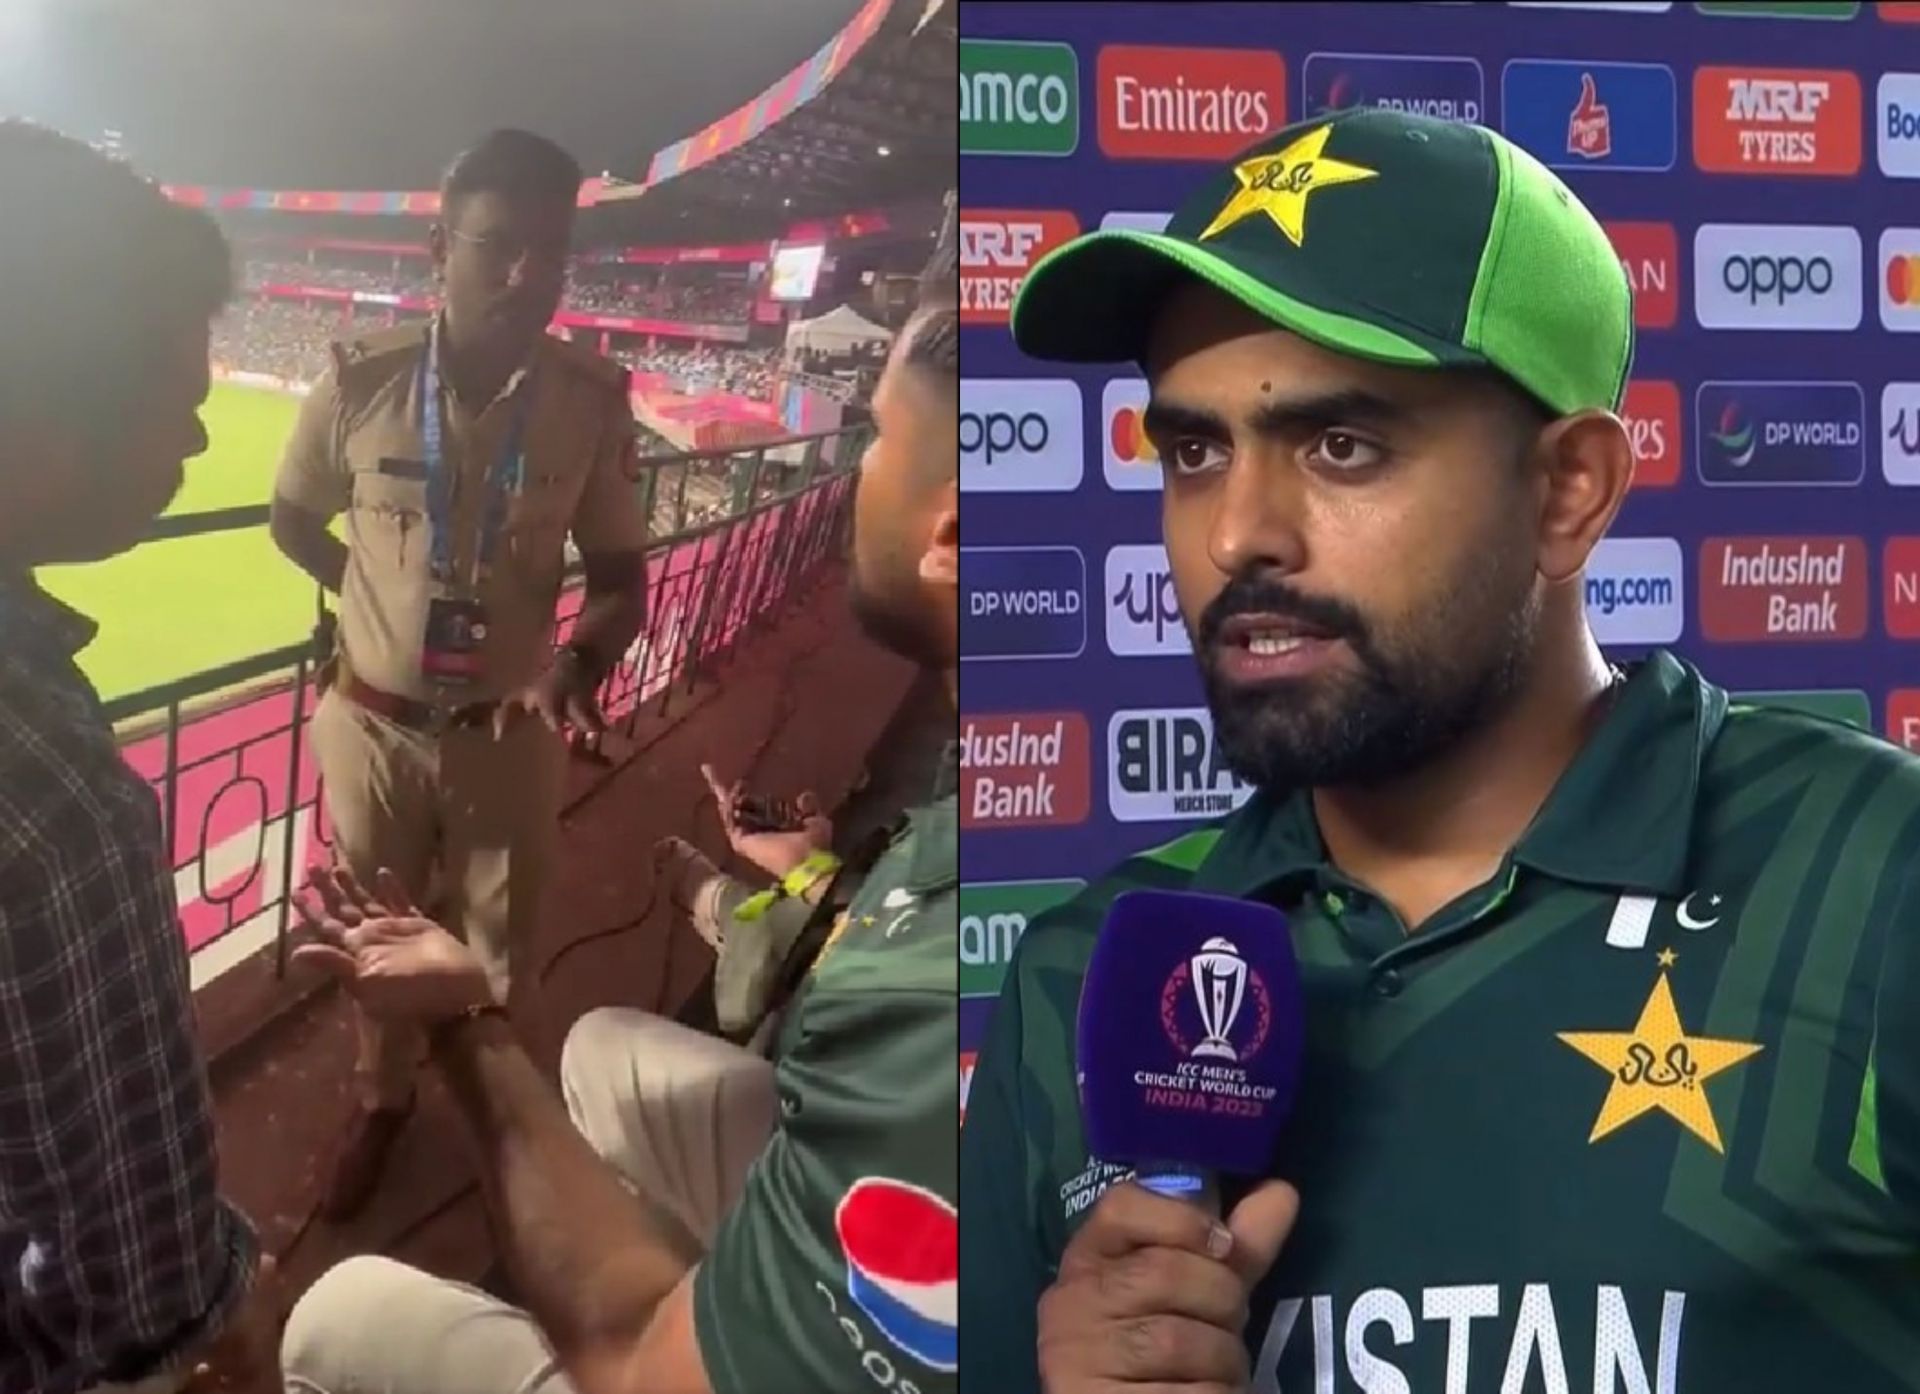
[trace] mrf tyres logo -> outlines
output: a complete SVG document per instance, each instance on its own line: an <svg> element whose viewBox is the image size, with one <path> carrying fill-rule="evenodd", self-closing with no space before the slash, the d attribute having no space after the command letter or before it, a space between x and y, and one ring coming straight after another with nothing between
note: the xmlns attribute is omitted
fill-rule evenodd
<svg viewBox="0 0 1920 1394"><path fill-rule="evenodd" d="M1079 235L1079 223L1071 212L1055 210L962 209L959 224L961 322L970 325L1007 325L1016 295L1027 273L1046 253Z"/></svg>
<svg viewBox="0 0 1920 1394"><path fill-rule="evenodd" d="M1866 543L1858 537L1741 537L1707 539L1700 550L1700 607L1704 636L1712 642L1822 642L1858 640L1865 634L1868 599Z"/></svg>
<svg viewBox="0 0 1920 1394"><path fill-rule="evenodd" d="M1210 714L1205 708L1118 711L1110 720L1108 736L1108 797L1110 814L1120 823L1207 819L1222 816L1242 806L1254 792L1221 760Z"/></svg>
<svg viewBox="0 0 1920 1394"><path fill-rule="evenodd" d="M1706 66L1695 70L1693 146L1696 166L1705 172L1781 176L1853 176L1859 172L1862 153L1862 96L1858 75L1846 70L1768 69Z"/></svg>
<svg viewBox="0 0 1920 1394"><path fill-rule="evenodd" d="M1090 802L1090 738L1085 716L1075 712L964 716L961 729L962 829L1068 826L1086 821Z"/></svg>
<svg viewBox="0 0 1920 1394"><path fill-rule="evenodd" d="M1109 550L1105 565L1106 627L1107 646L1114 655L1123 657L1191 654L1190 638L1180 611L1164 546L1127 544Z"/></svg>
<svg viewBox="0 0 1920 1394"><path fill-rule="evenodd" d="M1265 49L1168 48L1113 45L1101 49L1096 60L1101 151L1110 159L1222 160L1238 154L1286 124L1286 62L1280 53Z"/></svg>
<svg viewBox="0 0 1920 1394"><path fill-rule="evenodd" d="M1065 44L962 39L959 60L961 154L1067 157L1077 149L1080 117L1078 66L1073 49Z"/></svg>

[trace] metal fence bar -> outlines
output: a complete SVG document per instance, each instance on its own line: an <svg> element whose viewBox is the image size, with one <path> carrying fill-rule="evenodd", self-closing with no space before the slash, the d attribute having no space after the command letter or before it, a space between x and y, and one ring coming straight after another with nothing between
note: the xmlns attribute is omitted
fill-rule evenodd
<svg viewBox="0 0 1920 1394"><path fill-rule="evenodd" d="M272 935L276 973L286 973L290 949L291 901L313 839L325 844L319 787L303 798L303 782L313 779L301 745L312 714L313 653L304 641L105 702L103 710L157 792L171 864L197 895L182 906L191 942L200 949L251 922ZM824 540L842 523L850 482L840 468L818 469L829 458L838 467L866 434L862 427L779 443L805 446L799 465L768 459L768 446L679 457L675 532L648 549L661 559L661 580L650 600L644 641L615 666L602 690L604 700L631 725L656 695L664 716L677 684L693 684L788 600L825 559ZM697 467L737 457L738 485L732 515L688 528L688 482ZM246 508L165 518L147 540L154 542L264 526L267 509ZM205 744L219 729L198 725L230 716L242 733L211 751ZM578 615L577 564L558 610L562 622ZM655 467L643 483L649 518L667 483ZM180 828L189 813L198 825L198 847ZM677 556L686 569L671 574Z"/></svg>

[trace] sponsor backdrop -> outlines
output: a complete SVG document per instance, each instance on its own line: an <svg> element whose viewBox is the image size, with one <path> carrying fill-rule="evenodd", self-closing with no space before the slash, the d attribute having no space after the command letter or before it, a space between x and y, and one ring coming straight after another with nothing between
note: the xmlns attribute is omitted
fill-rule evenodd
<svg viewBox="0 0 1920 1394"><path fill-rule="evenodd" d="M1607 227L1635 289L1639 347L1625 409L1639 461L1635 492L1589 570L1588 605L1598 635L1620 658L1671 645L1735 692L1805 707L1920 747L1920 549L1920 336L1920 267L1920 4L1395 4L1389 23L1356 5L966 3L962 8L963 469L967 538L963 636L963 1076L1012 949L1027 921L1124 856L1237 806L1250 792L1219 766L1159 540L1159 465L1139 426L1147 389L1133 372L1028 362L1005 329L1011 298L1034 260L1076 232L1104 226L1159 227L1200 171L1288 122L1352 105L1396 106L1494 126L1564 175Z"/></svg>

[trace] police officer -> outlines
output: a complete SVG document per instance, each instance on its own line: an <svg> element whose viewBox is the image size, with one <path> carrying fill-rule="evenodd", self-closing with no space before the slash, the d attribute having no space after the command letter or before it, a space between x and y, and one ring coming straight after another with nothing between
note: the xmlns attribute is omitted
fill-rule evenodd
<svg viewBox="0 0 1920 1394"><path fill-rule="evenodd" d="M339 598L336 668L310 728L339 860L366 879L385 866L469 940L504 1003L514 961L528 944L554 851L565 764L562 725L600 733L594 689L637 632L643 611L645 521L628 478L634 435L624 368L545 333L561 299L581 170L561 148L527 131L497 130L456 160L443 182L441 218L429 238L443 309L429 322L394 327L335 347L333 364L306 399L277 477L271 531L282 552ZM360 1020L356 1107L326 1177L320 1211L334 1221L352 1216L375 1187L386 1155L412 1108L418 1033ZM565 648L552 652L554 617L569 532L585 563L586 604ZM329 533L329 520L345 513L344 544Z"/></svg>
<svg viewBox="0 0 1920 1394"><path fill-rule="evenodd" d="M873 1387L953 1394L959 1352L950 1299L958 1267L954 1130L957 1120L958 754L949 744L936 781L885 847L786 1009L772 1061L641 1011L594 1011L573 1027L562 1062L564 1103L496 1017L485 977L468 952L382 886L379 899L323 878L319 942L299 948L297 961L336 973L370 1012L431 1027L434 1060L454 1104L476 1136L495 1228L526 1311L379 1257L352 1259L319 1280L291 1316L281 1351L288 1390L401 1394L701 1390L719 1394L839 1394ZM854 511L852 594L856 614L870 636L936 674L951 699L959 660L958 313L956 262L950 245L929 273L928 303L901 332L876 401L877 435L863 462ZM803 898L838 867L814 853L781 880L782 898Z"/></svg>

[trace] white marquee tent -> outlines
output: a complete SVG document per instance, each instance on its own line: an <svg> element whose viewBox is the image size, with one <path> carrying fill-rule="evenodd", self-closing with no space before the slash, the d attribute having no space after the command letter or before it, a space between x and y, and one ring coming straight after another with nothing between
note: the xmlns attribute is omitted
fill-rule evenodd
<svg viewBox="0 0 1920 1394"><path fill-rule="evenodd" d="M892 332L869 320L848 306L844 305L814 319L794 322L789 328L786 341L788 351L809 350L837 353L872 343L885 343L891 340Z"/></svg>

